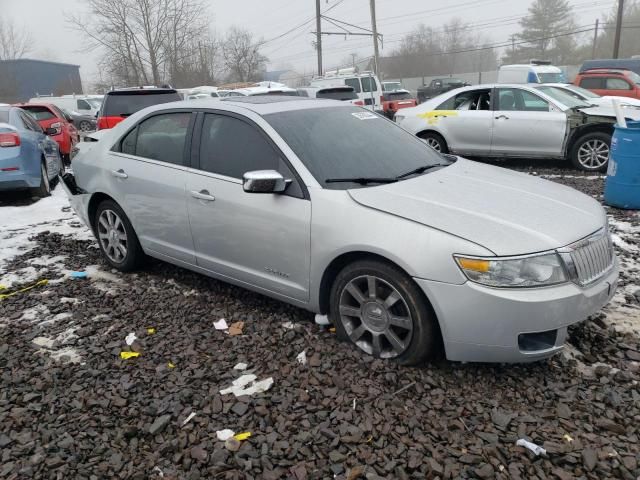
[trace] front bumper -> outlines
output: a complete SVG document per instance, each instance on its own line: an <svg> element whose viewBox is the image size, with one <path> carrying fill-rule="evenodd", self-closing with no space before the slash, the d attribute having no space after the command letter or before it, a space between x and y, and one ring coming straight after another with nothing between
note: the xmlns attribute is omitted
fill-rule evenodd
<svg viewBox="0 0 640 480"><path fill-rule="evenodd" d="M91 195L85 192L78 187L75 181L75 178L72 173L67 172L62 176L60 178L60 183L69 199L70 204L72 208L86 225L92 230L92 227L89 218L88 208Z"/></svg>
<svg viewBox="0 0 640 480"><path fill-rule="evenodd" d="M572 283L549 287L528 289L494 289L470 282L460 285L456 285L420 279L414 279L429 298L439 321L447 358L453 361L476 362L531 362L549 357L562 350L566 339L568 326L584 320L604 307L615 293L618 277L618 264L617 259L613 268L597 283L584 289Z"/></svg>

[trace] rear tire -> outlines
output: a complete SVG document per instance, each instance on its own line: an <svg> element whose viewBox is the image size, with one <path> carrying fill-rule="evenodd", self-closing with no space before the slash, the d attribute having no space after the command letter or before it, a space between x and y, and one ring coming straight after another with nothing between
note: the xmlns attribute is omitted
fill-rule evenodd
<svg viewBox="0 0 640 480"><path fill-rule="evenodd" d="M444 138L439 134L435 132L425 132L418 134L418 137L425 141L428 145L439 153L448 154L449 152L448 146Z"/></svg>
<svg viewBox="0 0 640 480"><path fill-rule="evenodd" d="M44 198L50 196L51 192L51 186L49 181L47 168L44 159L41 163L41 167L40 171L41 175L39 187L34 188L31 190L33 195L40 198Z"/></svg>
<svg viewBox="0 0 640 480"><path fill-rule="evenodd" d="M112 200L104 200L98 206L93 222L94 231L105 260L114 268L123 272L129 272L137 269L142 263L144 259L144 253L141 247L137 236L128 218L120 206Z"/></svg>
<svg viewBox="0 0 640 480"><path fill-rule="evenodd" d="M413 365L422 363L437 353L441 339L435 315L423 293L410 277L393 265L377 260L361 260L348 265L338 274L332 286L330 297L330 315L339 338L350 341L365 353L380 358L391 359L403 365Z"/></svg>
<svg viewBox="0 0 640 480"><path fill-rule="evenodd" d="M80 122L79 127L80 131L85 132L91 132L93 129L91 123L88 121L84 120Z"/></svg>
<svg viewBox="0 0 640 480"><path fill-rule="evenodd" d="M607 170L612 135L604 132L591 132L580 137L575 143L572 148L570 157L573 165L580 170L590 172L603 172Z"/></svg>

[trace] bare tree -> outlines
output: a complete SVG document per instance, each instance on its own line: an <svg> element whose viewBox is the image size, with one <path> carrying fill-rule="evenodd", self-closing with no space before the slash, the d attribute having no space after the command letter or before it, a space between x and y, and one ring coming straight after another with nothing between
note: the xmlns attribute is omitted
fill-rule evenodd
<svg viewBox="0 0 640 480"><path fill-rule="evenodd" d="M261 73L265 72L267 58L260 53L260 44L254 41L252 35L249 31L233 26L227 33L223 46L222 52L225 65L228 71L228 81L242 82L257 81Z"/></svg>
<svg viewBox="0 0 640 480"><path fill-rule="evenodd" d="M32 51L33 40L30 34L25 30L18 27L10 20L6 18L0 18L0 60L11 60L21 58Z"/></svg>
<svg viewBox="0 0 640 480"><path fill-rule="evenodd" d="M194 39L206 36L208 28L207 11L202 0L86 0L89 16L76 15L71 17L70 22L72 26L84 34L87 40L86 49L90 51L99 49L103 51L103 58L101 63L103 78L118 83L122 82L128 85L154 84L158 85L172 80L179 75L185 62L190 62L199 55L194 43Z"/></svg>

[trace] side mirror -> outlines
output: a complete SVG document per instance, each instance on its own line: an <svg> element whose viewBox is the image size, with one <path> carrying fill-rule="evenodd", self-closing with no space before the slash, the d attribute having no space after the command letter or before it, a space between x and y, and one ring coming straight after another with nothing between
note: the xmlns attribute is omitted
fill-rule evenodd
<svg viewBox="0 0 640 480"><path fill-rule="evenodd" d="M278 172L274 170L262 170L258 171L252 171L248 172L243 175L243 188L246 193L280 193L285 191L288 185L288 184L284 177Z"/></svg>
<svg viewBox="0 0 640 480"><path fill-rule="evenodd" d="M55 136L58 132L58 130L53 128L48 128L45 130L45 134L49 136Z"/></svg>

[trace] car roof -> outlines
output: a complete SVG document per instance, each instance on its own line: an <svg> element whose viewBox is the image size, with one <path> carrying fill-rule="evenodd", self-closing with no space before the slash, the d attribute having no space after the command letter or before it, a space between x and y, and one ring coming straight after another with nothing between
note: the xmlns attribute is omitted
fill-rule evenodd
<svg viewBox="0 0 640 480"><path fill-rule="evenodd" d="M29 102L31 103L22 103L14 104L15 107L23 108L34 107L42 107L49 108L53 107L60 108L53 104L47 103L33 103Z"/></svg>
<svg viewBox="0 0 640 480"><path fill-rule="evenodd" d="M171 88L153 87L128 87L126 88L120 88L112 90L106 93L106 95L114 95L137 94L149 94L172 93L178 93L176 89Z"/></svg>
<svg viewBox="0 0 640 480"><path fill-rule="evenodd" d="M337 100L321 99L315 99L306 97L269 95L269 96L226 97L221 99L206 98L193 100L186 100L155 105L144 110L146 112L159 112L164 110L183 109L192 110L205 108L209 108L215 110L238 111L238 108L256 113L261 116L288 111L333 107L352 107L352 105Z"/></svg>
<svg viewBox="0 0 640 480"><path fill-rule="evenodd" d="M579 73L579 75L583 76L591 74L613 74L624 75L628 74L631 70L620 68L590 68Z"/></svg>

